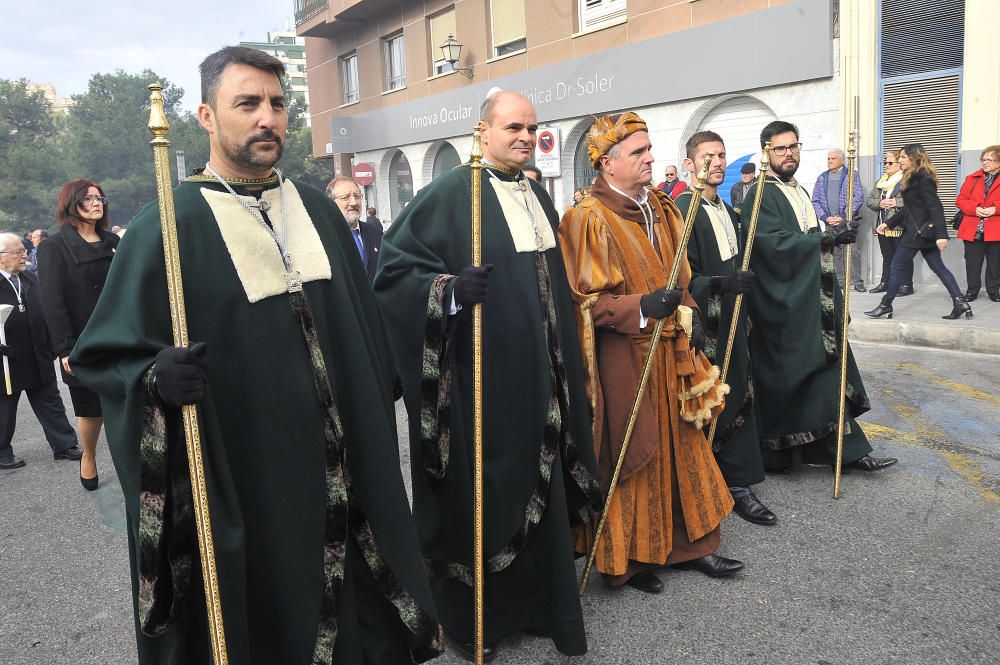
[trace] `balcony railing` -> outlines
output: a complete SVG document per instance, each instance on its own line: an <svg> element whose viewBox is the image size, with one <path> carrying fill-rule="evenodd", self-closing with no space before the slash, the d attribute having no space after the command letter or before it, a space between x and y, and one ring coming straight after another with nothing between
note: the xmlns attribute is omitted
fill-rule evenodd
<svg viewBox="0 0 1000 665"><path fill-rule="evenodd" d="M294 6L294 14L296 25L301 24L327 7L329 0L293 0Z"/></svg>

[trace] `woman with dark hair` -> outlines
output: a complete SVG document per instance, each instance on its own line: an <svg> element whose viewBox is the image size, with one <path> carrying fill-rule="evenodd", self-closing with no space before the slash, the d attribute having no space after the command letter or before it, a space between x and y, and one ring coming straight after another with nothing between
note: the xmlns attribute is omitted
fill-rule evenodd
<svg viewBox="0 0 1000 665"><path fill-rule="evenodd" d="M969 303L979 297L984 259L986 264L985 284L988 297L995 302L1000 302L1000 211L1000 188L995 181L1000 170L1000 145L992 145L982 150L980 160L983 167L966 177L955 203L964 216L958 231L958 238L964 240L967 283L965 299Z"/></svg>
<svg viewBox="0 0 1000 665"><path fill-rule="evenodd" d="M898 161L904 174L901 182L902 196L904 204L903 210L878 225L876 231L882 233L888 229L903 228L903 233L891 264L888 289L879 306L864 313L873 318L892 317L893 312L892 303L904 281L907 267L912 265L913 259L918 252L922 254L927 264L938 277L947 290L953 301L953 309L943 319L956 319L964 314L968 319L973 316L970 305L966 302L954 276L944 264L941 254L947 247L948 239L942 204L937 195L937 175L929 156L921 144L909 144L900 150Z"/></svg>
<svg viewBox="0 0 1000 665"><path fill-rule="evenodd" d="M107 231L108 221L107 198L98 184L87 179L76 179L65 184L61 189L56 210L56 217L60 230L38 248L38 273L41 285L45 316L55 352L60 360L63 379L69 388L83 450L80 472L81 483L90 492L98 487L96 445L103 423L101 407L97 394L83 386L74 376L68 362L69 355L92 314L104 285L119 240L118 236Z"/></svg>
<svg viewBox="0 0 1000 665"><path fill-rule="evenodd" d="M873 293L885 293L888 289L889 275L893 257L900 244L903 228L886 229L880 233L876 228L904 207L903 199L901 194L903 173L898 164L899 150L888 150L885 154L883 175L869 193L865 204L878 215L878 219L872 230L877 234L879 246L882 257L882 273L878 284L868 292ZM912 283L913 267L911 262L906 268L906 274L898 296L912 295L914 291Z"/></svg>

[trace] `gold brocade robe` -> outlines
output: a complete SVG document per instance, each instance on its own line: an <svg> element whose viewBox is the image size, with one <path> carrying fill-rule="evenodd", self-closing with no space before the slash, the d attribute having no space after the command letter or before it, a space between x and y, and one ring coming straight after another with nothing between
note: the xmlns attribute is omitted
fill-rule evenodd
<svg viewBox="0 0 1000 665"><path fill-rule="evenodd" d="M709 376L698 368L709 365L702 354L691 351L687 336L671 317L665 324L649 380L597 554L596 568L607 575L628 576L643 564L660 565L693 559L714 552L719 541L717 528L734 504L701 428L682 418L678 391L692 392L691 380L697 378L706 397L702 405L718 414L726 386L718 383L716 367ZM588 384L588 393L594 413L593 429L602 485L607 490L616 463L656 321L652 319L640 330L640 297L666 285L681 233L682 221L674 202L651 187L647 190L654 217L655 250L637 205L614 191L599 176L590 196L565 214L558 231L574 299ZM589 553L595 526L589 525L576 531L576 549ZM687 288L691 273L685 259L677 286ZM683 304L697 307L685 289Z"/></svg>

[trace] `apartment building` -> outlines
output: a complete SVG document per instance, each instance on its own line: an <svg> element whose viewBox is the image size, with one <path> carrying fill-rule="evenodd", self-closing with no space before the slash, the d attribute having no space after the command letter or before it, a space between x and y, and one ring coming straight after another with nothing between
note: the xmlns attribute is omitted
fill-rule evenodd
<svg viewBox="0 0 1000 665"><path fill-rule="evenodd" d="M266 40L262 42L239 42L240 46L262 51L279 59L285 66L290 87L293 95L303 106L307 113L306 117L307 123L311 123L311 118L308 114L309 102L309 89L306 71L307 67L304 40L300 38L293 32L289 30L268 32Z"/></svg>

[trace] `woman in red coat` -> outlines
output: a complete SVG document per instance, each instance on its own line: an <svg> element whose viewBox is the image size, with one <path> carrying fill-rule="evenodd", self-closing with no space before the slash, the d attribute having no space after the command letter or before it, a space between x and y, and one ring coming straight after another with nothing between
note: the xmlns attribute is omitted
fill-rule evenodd
<svg viewBox="0 0 1000 665"><path fill-rule="evenodd" d="M967 282L966 301L971 302L978 297L981 285L981 276L984 259L986 263L985 285L988 296L993 302L1000 302L1000 210L1000 183L995 182L1000 168L1000 145L993 145L984 149L981 154L982 168L967 176L955 203L964 215L958 233L958 238L965 241L965 255Z"/></svg>

